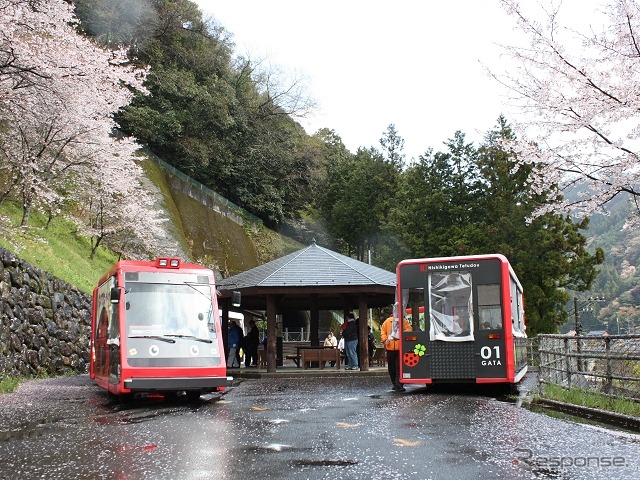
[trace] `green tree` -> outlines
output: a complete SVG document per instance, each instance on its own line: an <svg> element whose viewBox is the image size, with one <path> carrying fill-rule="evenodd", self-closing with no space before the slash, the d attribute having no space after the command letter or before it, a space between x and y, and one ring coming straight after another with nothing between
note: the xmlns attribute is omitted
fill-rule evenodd
<svg viewBox="0 0 640 480"><path fill-rule="evenodd" d="M152 0L73 0L76 15L82 20L82 28L102 44L111 47L117 47L121 45L144 46L153 34L153 30L157 24L158 18Z"/></svg>
<svg viewBox="0 0 640 480"><path fill-rule="evenodd" d="M478 170L476 163L476 152L472 144L465 143L465 135L458 131L446 144L450 149L446 153L429 150L424 154L402 174L397 199L395 203L393 217L390 223L394 230L401 233L402 241L415 256L424 257L449 256L475 253L475 239L477 235L477 198L479 189Z"/></svg>
<svg viewBox="0 0 640 480"><path fill-rule="evenodd" d="M324 208L331 209L331 203L328 192L329 188L328 176L330 171L341 162L345 161L354 156L346 147L337 133L333 130L326 128L321 128L314 135L303 141L300 155L309 168L307 189L302 200L298 218L288 218L286 224L279 228L284 234L299 241L304 244L308 244L314 241L323 246L339 250L344 247L344 242L336 239L327 225L327 221L323 213Z"/></svg>
<svg viewBox="0 0 640 480"><path fill-rule="evenodd" d="M310 194L310 172L314 169L309 151L309 137L293 118L304 113L314 105L304 94L303 85L296 79L285 85L275 69L264 70L262 62L240 57L235 58L229 33L211 20L204 20L198 6L187 0L157 0L145 3L150 11L147 24L141 25L139 19L122 19L123 11L117 2L108 1L95 9L95 0L79 0L78 11L90 32L107 42L119 40L136 42L129 45L151 69L146 85L150 94L137 96L132 104L118 115L117 119L122 129L148 145L151 150L170 164L260 217L270 226L277 226L287 218L295 218L308 201ZM131 3L138 6L146 2L139 0Z"/></svg>
<svg viewBox="0 0 640 480"><path fill-rule="evenodd" d="M387 161L393 165L399 172L404 166L405 155L403 151L404 147L404 140L397 131L394 124L390 124L380 140L381 145Z"/></svg>
<svg viewBox="0 0 640 480"><path fill-rule="evenodd" d="M354 155L344 156L340 149L336 150L336 154L327 166L327 176L326 187L319 199L319 209L332 236L339 242L339 246L349 255L353 255L364 262L369 249L375 249L377 239L382 225L386 217L386 207L388 198L395 190L399 173L395 166L385 160L381 153L374 149L361 149Z"/></svg>

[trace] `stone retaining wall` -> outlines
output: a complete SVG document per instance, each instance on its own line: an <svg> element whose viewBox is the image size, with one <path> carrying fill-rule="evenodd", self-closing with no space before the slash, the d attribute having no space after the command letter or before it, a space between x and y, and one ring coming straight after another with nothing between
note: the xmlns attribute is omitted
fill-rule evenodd
<svg viewBox="0 0 640 480"><path fill-rule="evenodd" d="M43 374L58 375L88 372L89 358L90 316L91 296L18 258L0 246L0 378Z"/></svg>

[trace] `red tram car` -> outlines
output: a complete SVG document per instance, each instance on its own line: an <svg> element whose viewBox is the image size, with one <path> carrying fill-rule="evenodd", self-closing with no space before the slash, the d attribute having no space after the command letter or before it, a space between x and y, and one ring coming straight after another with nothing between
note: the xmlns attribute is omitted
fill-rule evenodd
<svg viewBox="0 0 640 480"><path fill-rule="evenodd" d="M141 393L158 392L166 395L184 392L191 398L197 398L203 393L223 390L233 380L227 376L222 334L213 272L199 265L182 263L179 258L159 258L154 261L119 261L100 279L93 293L90 351L90 376L99 386L120 397Z"/></svg>
<svg viewBox="0 0 640 480"><path fill-rule="evenodd" d="M426 384L447 383L505 384L513 386L523 378L527 370L524 300L522 287L507 259L501 254L433 258L404 260L397 265L397 293L401 308L413 327L413 331L401 334L401 351L400 372L401 382Z"/></svg>

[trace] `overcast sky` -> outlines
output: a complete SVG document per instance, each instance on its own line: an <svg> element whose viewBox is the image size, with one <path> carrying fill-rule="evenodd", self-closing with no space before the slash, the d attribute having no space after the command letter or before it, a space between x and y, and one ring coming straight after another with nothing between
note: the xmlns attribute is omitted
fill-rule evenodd
<svg viewBox="0 0 640 480"><path fill-rule="evenodd" d="M272 63L294 75L305 76L310 96L317 102L318 108L313 116L299 120L310 135L324 126L334 130L353 153L359 146L380 148L379 140L389 124L395 124L398 134L405 139L405 153L408 160L425 152L429 148L444 150L443 143L459 130L466 134L469 141L480 142L502 112L511 120L517 111L510 105L504 90L486 74L484 65L495 71L503 67L498 43L509 43L513 38L514 21L501 9L496 0L228 0L194 0L206 15L211 15L232 34L236 45L235 53L260 58L268 57Z"/></svg>

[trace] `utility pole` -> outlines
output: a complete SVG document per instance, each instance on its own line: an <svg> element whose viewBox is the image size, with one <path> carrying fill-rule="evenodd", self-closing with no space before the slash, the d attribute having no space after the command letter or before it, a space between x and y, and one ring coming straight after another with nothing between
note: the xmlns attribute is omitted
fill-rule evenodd
<svg viewBox="0 0 640 480"><path fill-rule="evenodd" d="M583 326L580 321L580 311L585 307L589 307L589 311L594 311L591 306L596 303L605 301L604 297L598 296L589 298L581 302L583 304L579 305L577 296L574 296L574 316L576 336L582 335Z"/></svg>
<svg viewBox="0 0 640 480"><path fill-rule="evenodd" d="M575 295L574 298L574 309L575 329L576 335L579 336L582 334L582 326L579 319L578 300L578 299Z"/></svg>
<svg viewBox="0 0 640 480"><path fill-rule="evenodd" d="M581 341L579 337L582 335L582 326L579 319L578 300L576 296L574 296L574 314L576 338L576 348L578 356L576 360L577 372L581 372Z"/></svg>
<svg viewBox="0 0 640 480"><path fill-rule="evenodd" d="M372 308L369 308L369 327L371 330L371 332L373 332L372 315ZM371 252L371 250L369 247L368 252L368 262L370 266L372 262Z"/></svg>

